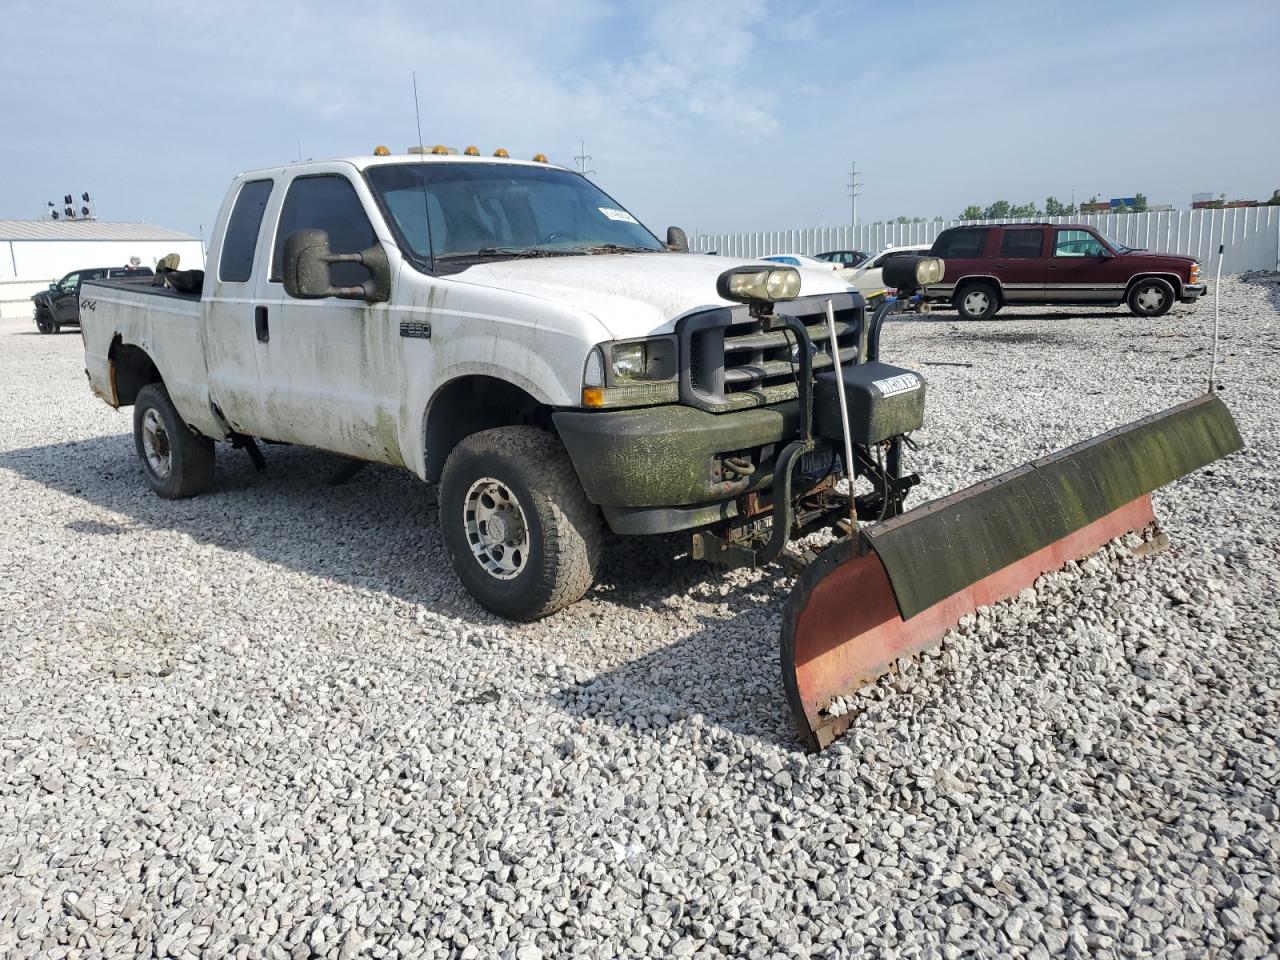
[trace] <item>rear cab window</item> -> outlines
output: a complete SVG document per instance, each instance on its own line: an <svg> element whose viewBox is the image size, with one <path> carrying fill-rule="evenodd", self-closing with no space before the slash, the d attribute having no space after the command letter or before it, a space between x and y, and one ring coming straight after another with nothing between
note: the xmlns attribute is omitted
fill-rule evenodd
<svg viewBox="0 0 1280 960"><path fill-rule="evenodd" d="M241 187L230 215L219 258L218 279L223 282L246 282L251 279L253 266L262 219L272 190L273 180L267 179L246 182Z"/></svg>
<svg viewBox="0 0 1280 960"><path fill-rule="evenodd" d="M298 177L290 185L284 201L276 234L270 276L271 282L281 282L283 275L284 245L288 236L299 229L320 229L328 233L331 252L335 254L359 253L374 245L376 237L373 227L358 196L349 180L340 173ZM334 286L358 286L369 277L369 269L358 263L344 262L331 265L330 275Z"/></svg>
<svg viewBox="0 0 1280 960"><path fill-rule="evenodd" d="M1055 236L1053 257L1097 257L1102 255L1106 248L1100 240L1092 234L1083 230L1068 230L1056 230Z"/></svg>
<svg viewBox="0 0 1280 960"><path fill-rule="evenodd" d="M931 256L954 259L981 257L991 228L964 228L945 232L939 236L930 252Z"/></svg>
<svg viewBox="0 0 1280 960"><path fill-rule="evenodd" d="M1010 229L1006 228L1003 232L1000 252L1000 256L1006 258L1040 258L1043 247L1044 229Z"/></svg>

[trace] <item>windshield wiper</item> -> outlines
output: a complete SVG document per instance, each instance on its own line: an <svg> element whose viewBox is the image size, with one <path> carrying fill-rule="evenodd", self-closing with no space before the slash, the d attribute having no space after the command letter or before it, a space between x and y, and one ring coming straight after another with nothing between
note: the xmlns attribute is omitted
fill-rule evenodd
<svg viewBox="0 0 1280 960"><path fill-rule="evenodd" d="M472 252L460 252L437 256L436 260L477 259L491 257L529 258L574 255L579 251L563 251L532 247L517 248L499 247L485 247Z"/></svg>
<svg viewBox="0 0 1280 960"><path fill-rule="evenodd" d="M610 243L603 243L579 249L579 252L594 254L635 253L643 253L660 252L651 248Z"/></svg>

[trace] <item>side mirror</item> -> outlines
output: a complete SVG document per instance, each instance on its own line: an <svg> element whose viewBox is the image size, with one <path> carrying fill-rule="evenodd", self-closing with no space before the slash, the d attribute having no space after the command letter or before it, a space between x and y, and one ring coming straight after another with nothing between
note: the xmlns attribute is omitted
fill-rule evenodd
<svg viewBox="0 0 1280 960"><path fill-rule="evenodd" d="M372 302L384 302L390 299L390 267L386 253L379 242L359 253L345 254L331 253L329 236L326 231L317 229L301 229L289 235L285 240L284 255L283 285L289 296L299 299L319 299L331 297ZM361 263L371 274L360 286L337 287L332 284L330 273L332 263Z"/></svg>
<svg viewBox="0 0 1280 960"><path fill-rule="evenodd" d="M58 282L52 282L47 286L50 291L58 290L59 286Z"/></svg>
<svg viewBox="0 0 1280 960"><path fill-rule="evenodd" d="M674 252L689 253L689 248L686 234L681 228L674 226L669 226L667 230L666 239L666 245L668 250Z"/></svg>
<svg viewBox="0 0 1280 960"><path fill-rule="evenodd" d="M1114 258L1115 254L1107 248L1103 247L1100 251L1099 255L1100 259L1106 260Z"/></svg>

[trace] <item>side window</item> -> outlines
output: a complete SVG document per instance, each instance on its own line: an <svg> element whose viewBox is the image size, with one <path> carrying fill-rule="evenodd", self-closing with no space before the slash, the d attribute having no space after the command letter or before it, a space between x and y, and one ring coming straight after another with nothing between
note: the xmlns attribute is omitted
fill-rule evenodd
<svg viewBox="0 0 1280 960"><path fill-rule="evenodd" d="M1104 248L1101 242L1089 232L1081 230L1057 230L1055 240L1054 257L1096 257L1102 255Z"/></svg>
<svg viewBox="0 0 1280 960"><path fill-rule="evenodd" d="M80 273L72 273L63 278L60 284L60 288L65 291L72 291L78 286L80 279Z"/></svg>
<svg viewBox="0 0 1280 960"><path fill-rule="evenodd" d="M1003 233L1000 255L1007 258L1040 258L1042 249L1044 230L1034 229L1006 229Z"/></svg>
<svg viewBox="0 0 1280 960"><path fill-rule="evenodd" d="M328 232L331 252L336 253L357 253L373 245L376 239L372 226L352 185L344 176L329 174L297 178L290 186L285 198L276 234L270 279L279 282L283 274L283 251L286 238L298 229L320 229ZM368 279L368 269L357 263L338 263L331 266L331 281L337 286L356 286Z"/></svg>
<svg viewBox="0 0 1280 960"><path fill-rule="evenodd" d="M989 233L988 228L958 230L940 235L930 255L946 258L975 258L981 256Z"/></svg>
<svg viewBox="0 0 1280 960"><path fill-rule="evenodd" d="M219 262L219 280L226 282L245 282L251 278L252 270L261 223L273 184L271 180L248 181L242 185L232 210L222 245Z"/></svg>

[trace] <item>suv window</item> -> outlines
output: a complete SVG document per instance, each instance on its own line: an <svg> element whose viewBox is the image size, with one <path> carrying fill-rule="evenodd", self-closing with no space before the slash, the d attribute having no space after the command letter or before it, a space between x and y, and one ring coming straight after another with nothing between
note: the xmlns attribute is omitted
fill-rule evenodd
<svg viewBox="0 0 1280 960"><path fill-rule="evenodd" d="M1094 257L1101 256L1105 248L1101 242L1089 232L1081 230L1059 230L1056 232L1054 253L1054 257Z"/></svg>
<svg viewBox="0 0 1280 960"><path fill-rule="evenodd" d="M273 184L271 180L249 181L242 185L231 213L221 249L219 264L219 280L226 282L245 282L251 278L257 241L264 212Z"/></svg>
<svg viewBox="0 0 1280 960"><path fill-rule="evenodd" d="M1000 256L1010 258L1040 258L1043 242L1044 231L1039 229L1005 229L1003 233Z"/></svg>
<svg viewBox="0 0 1280 960"><path fill-rule="evenodd" d="M990 228L973 228L948 231L939 236L930 252L931 256L954 259L981 257Z"/></svg>
<svg viewBox="0 0 1280 960"><path fill-rule="evenodd" d="M69 274L62 279L59 284L60 289L64 291L69 291L73 290L78 286L80 278L79 272Z"/></svg>
<svg viewBox="0 0 1280 960"><path fill-rule="evenodd" d="M298 229L320 229L328 232L331 252L337 254L361 252L374 244L376 239L372 226L352 185L345 177L334 174L302 177L294 180L286 195L276 235L270 280L280 281L283 274L283 251L286 238ZM368 269L357 263L336 263L331 266L330 275L334 286L357 286L368 278Z"/></svg>

